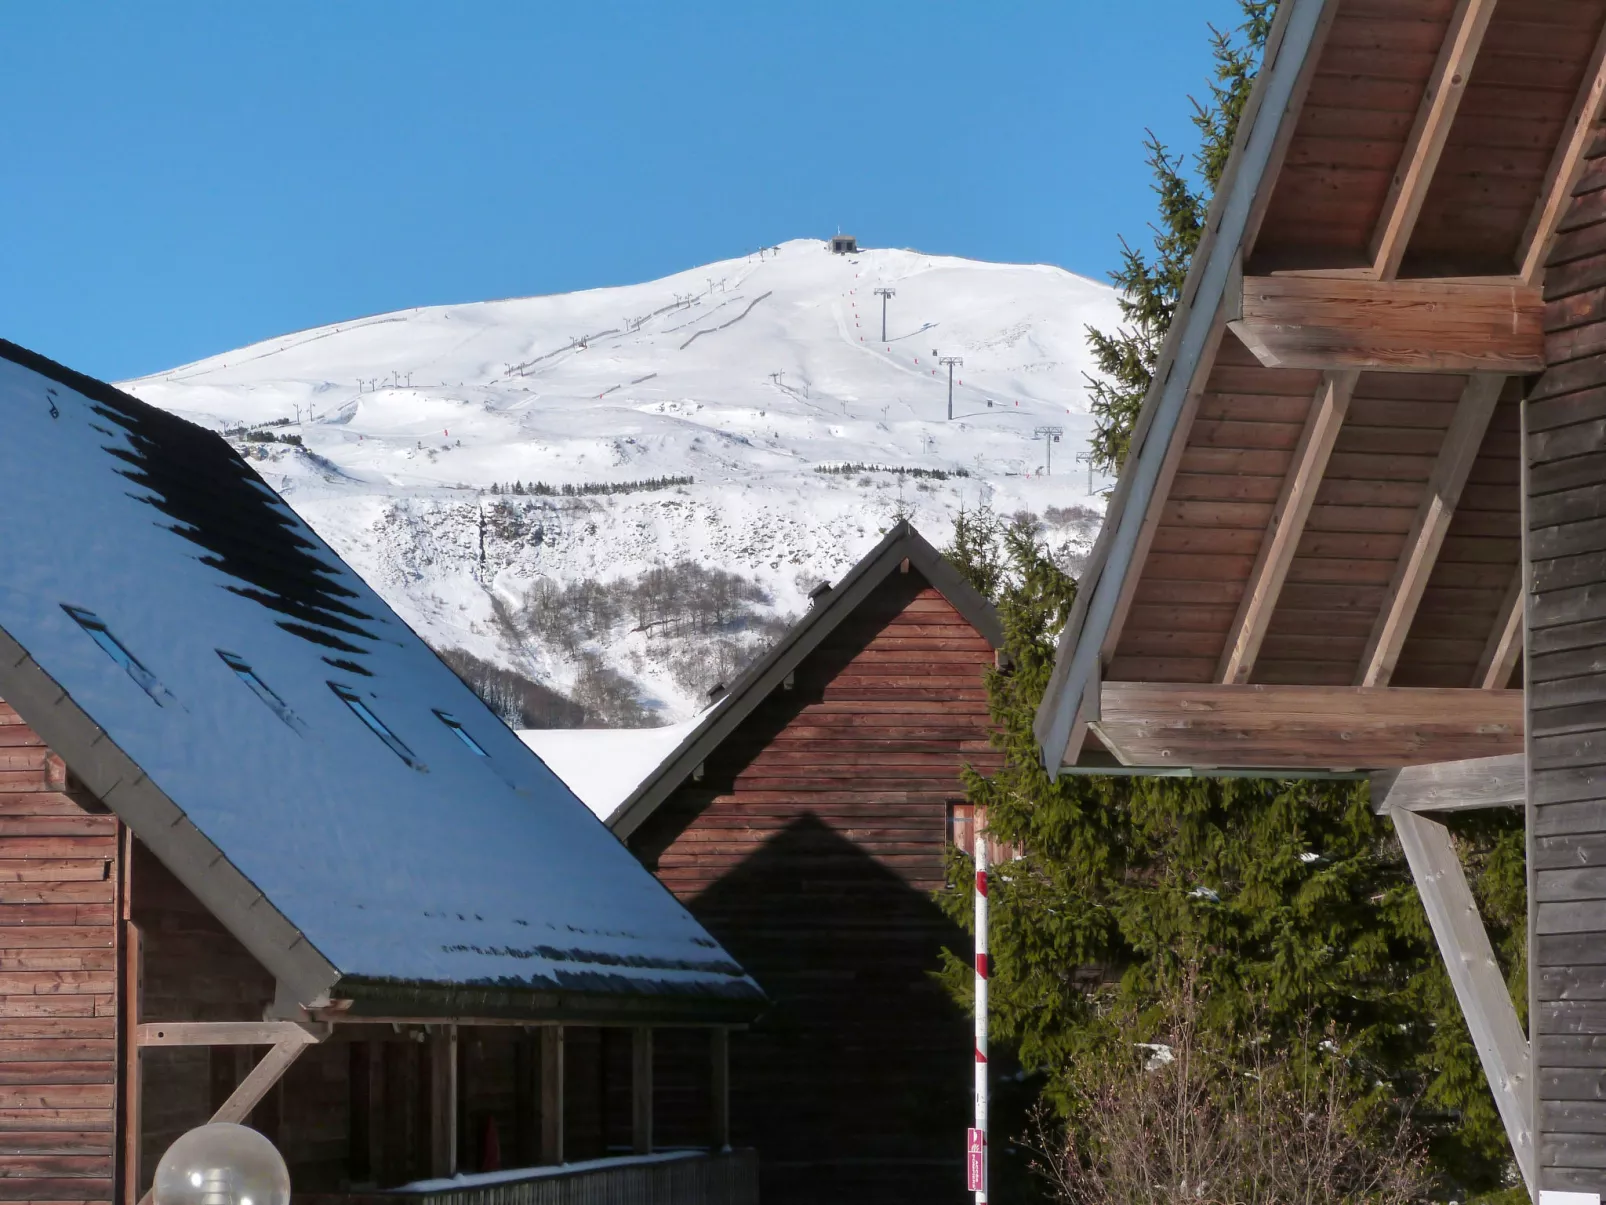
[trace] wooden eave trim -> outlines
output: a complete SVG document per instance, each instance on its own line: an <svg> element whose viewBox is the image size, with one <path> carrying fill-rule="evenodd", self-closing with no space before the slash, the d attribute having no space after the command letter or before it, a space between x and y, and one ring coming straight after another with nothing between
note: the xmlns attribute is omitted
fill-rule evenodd
<svg viewBox="0 0 1606 1205"><path fill-rule="evenodd" d="M1391 279L1397 274L1431 183L1495 6L1495 0L1460 0L1443 42L1370 243L1371 274L1378 279Z"/></svg>
<svg viewBox="0 0 1606 1205"><path fill-rule="evenodd" d="M1217 680L1224 683L1248 682L1285 580L1296 553L1359 376L1357 372L1324 373L1286 475L1218 667Z"/></svg>
<svg viewBox="0 0 1606 1205"><path fill-rule="evenodd" d="M76 777L130 829L261 964L305 1004L324 1000L340 972L311 942L187 816L33 658L19 643L0 627L0 696L13 706L40 738L63 758Z"/></svg>
<svg viewBox="0 0 1606 1205"><path fill-rule="evenodd" d="M1560 221L1582 170L1585 155L1596 133L1606 95L1606 27L1602 28L1592 53L1582 86L1569 116L1566 135L1558 145L1547 171L1544 185L1519 243L1518 276L1527 284L1536 285L1542 282L1546 262Z"/></svg>
<svg viewBox="0 0 1606 1205"><path fill-rule="evenodd" d="M900 522L767 654L747 670L706 717L609 816L605 822L621 840L627 840L797 667L827 636L854 613L885 580L898 572L901 562L907 558L939 593L997 650L1003 643L1003 630L996 609L971 586L956 569L907 522Z"/></svg>
<svg viewBox="0 0 1606 1205"><path fill-rule="evenodd" d="M1474 375L1468 380L1447 431L1442 446L1371 633L1357 673L1356 685L1364 687L1386 686L1391 679L1470 472L1478 456L1506 380L1498 375Z"/></svg>
<svg viewBox="0 0 1606 1205"><path fill-rule="evenodd" d="M1085 723L1080 708L1123 598L1131 587L1125 578L1136 569L1133 555L1155 499L1156 485L1219 318L1226 286L1242 251L1250 249L1327 32L1339 0L1287 0L1279 5L1264 60L1241 119L1226 170L1214 196L1203 236L1193 258L1180 305L1161 352L1153 383L1140 412L1128 458L1060 640L1054 670L1033 725L1045 766L1052 772L1075 755L1067 752Z"/></svg>

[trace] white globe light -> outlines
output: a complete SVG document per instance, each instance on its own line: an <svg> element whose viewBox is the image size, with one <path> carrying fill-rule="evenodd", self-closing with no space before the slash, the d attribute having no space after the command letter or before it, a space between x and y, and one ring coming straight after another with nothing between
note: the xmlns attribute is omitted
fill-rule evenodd
<svg viewBox="0 0 1606 1205"><path fill-rule="evenodd" d="M267 1138L248 1127L227 1123L211 1123L188 1131L171 1145L158 1164L152 1189L154 1205L290 1205L290 1178L283 1157Z"/></svg>

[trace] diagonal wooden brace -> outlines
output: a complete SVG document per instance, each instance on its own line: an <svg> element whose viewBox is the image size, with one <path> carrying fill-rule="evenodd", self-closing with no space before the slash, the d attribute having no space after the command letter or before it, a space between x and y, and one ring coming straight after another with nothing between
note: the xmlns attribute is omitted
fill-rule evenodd
<svg viewBox="0 0 1606 1205"><path fill-rule="evenodd" d="M330 1032L330 1026L281 1021L261 1022L187 1022L142 1024L137 1029L139 1047L170 1046L257 1045L272 1043L269 1050L212 1116L209 1122L242 1124L254 1108L307 1048L324 1040ZM152 1205L153 1193L148 1190L140 1199L139 1205Z"/></svg>
<svg viewBox="0 0 1606 1205"><path fill-rule="evenodd" d="M1424 813L1392 807L1388 813L1395 827L1518 1164L1531 1195L1537 1187L1531 1096L1530 1049L1450 835L1443 823Z"/></svg>

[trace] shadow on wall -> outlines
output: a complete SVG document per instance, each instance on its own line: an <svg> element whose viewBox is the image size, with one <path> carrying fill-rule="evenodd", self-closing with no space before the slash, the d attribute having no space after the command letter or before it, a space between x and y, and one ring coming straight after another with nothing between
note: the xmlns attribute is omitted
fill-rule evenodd
<svg viewBox="0 0 1606 1205"><path fill-rule="evenodd" d="M765 1205L812 1205L816 1202L935 1203L965 1201L963 1154L973 1075L969 1019L932 979L943 947L968 950L969 937L942 914L934 902L814 815L804 815L783 829L691 903L694 913L768 992L774 1005L754 1027L732 1041L733 1142L758 1147Z"/></svg>

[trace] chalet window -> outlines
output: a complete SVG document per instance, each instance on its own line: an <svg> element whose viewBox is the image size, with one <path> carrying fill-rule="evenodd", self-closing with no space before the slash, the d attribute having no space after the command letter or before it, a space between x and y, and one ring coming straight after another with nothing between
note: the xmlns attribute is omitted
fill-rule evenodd
<svg viewBox="0 0 1606 1205"><path fill-rule="evenodd" d="M288 726L299 734L304 735L306 730L305 725L279 696L260 679L250 665L233 653L218 648L217 653L228 668L265 704Z"/></svg>
<svg viewBox="0 0 1606 1205"><path fill-rule="evenodd" d="M160 707L176 702L172 695L160 682L109 630L104 621L88 610L62 603L62 608L145 692Z"/></svg>
<svg viewBox="0 0 1606 1205"><path fill-rule="evenodd" d="M353 689L334 682L328 682L330 688L364 724L409 766L416 769L421 768L413 753L374 713Z"/></svg>
<svg viewBox="0 0 1606 1205"><path fill-rule="evenodd" d="M489 757L487 751L483 748L469 735L460 722L450 714L437 709L433 712L453 734L476 755L482 757Z"/></svg>

